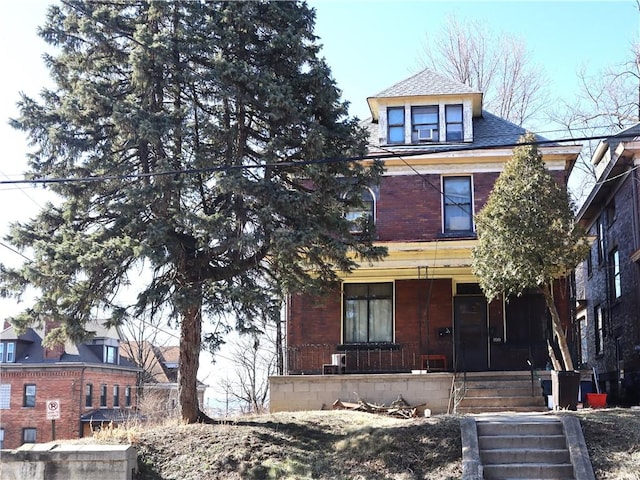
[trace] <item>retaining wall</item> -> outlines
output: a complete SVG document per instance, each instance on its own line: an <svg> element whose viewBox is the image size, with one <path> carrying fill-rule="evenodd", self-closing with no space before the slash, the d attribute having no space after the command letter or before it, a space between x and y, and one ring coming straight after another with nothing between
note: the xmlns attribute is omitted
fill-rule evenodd
<svg viewBox="0 0 640 480"><path fill-rule="evenodd" d="M453 373L418 373L414 374L372 374L362 375L358 374L336 375L295 375L270 377L270 412L330 409L332 404L338 399L344 401L357 402L359 398L372 403L388 405L401 395L411 405L425 405L434 414L447 413Z"/></svg>
<svg viewBox="0 0 640 480"><path fill-rule="evenodd" d="M134 447L126 445L60 444L52 443L42 444L26 444L15 450L2 450L0 454L0 479L5 480L132 480L134 472L137 471L137 454Z"/></svg>

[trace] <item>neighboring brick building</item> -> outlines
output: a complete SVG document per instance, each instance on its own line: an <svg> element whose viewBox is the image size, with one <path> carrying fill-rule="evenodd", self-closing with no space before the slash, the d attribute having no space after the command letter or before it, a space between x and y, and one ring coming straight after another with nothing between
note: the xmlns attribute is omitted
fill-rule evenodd
<svg viewBox="0 0 640 480"><path fill-rule="evenodd" d="M115 332L96 327L94 338L82 344L68 344L51 349L45 348L42 343L45 333L30 328L23 335L17 336L12 327L7 327L0 334L0 448L16 448L24 443L52 441L54 434L54 424L47 418L48 402L54 400L58 402L60 418L55 421L55 439L70 439L91 435L92 429L98 428L104 423L123 421L135 414L136 400L136 376L139 369L120 355L119 337Z"/></svg>
<svg viewBox="0 0 640 480"><path fill-rule="evenodd" d="M538 368L544 368L548 358L546 345L551 329L543 297L534 292L506 301L495 301L488 305L470 268L470 251L477 242L473 217L484 205L496 179L513 153L513 147L525 130L482 109L482 93L430 71L425 70L367 99L373 117L362 123L370 132L370 154L380 156L387 167L381 183L362 191L367 209L349 213L354 218L365 214L376 224L377 244L388 247L388 256L379 262L363 262L353 274L343 275L334 295L323 298L296 295L289 298L287 304L287 369L289 374L316 374L324 372L406 372L417 369L471 371L498 370L529 370L528 359ZM559 182L566 184L567 177L581 147L544 143L539 146L547 167ZM570 298L568 282L561 280L555 283L555 298L563 321L568 327L570 314Z"/></svg>
<svg viewBox="0 0 640 480"><path fill-rule="evenodd" d="M577 317L580 332L581 362L597 369L602 388L608 392L611 401L638 404L640 400L640 203L639 191L640 187L638 169L640 162L640 125L635 125L600 143L591 160L597 176L597 183L578 212L577 220L587 230L593 241L589 258L576 269Z"/></svg>
<svg viewBox="0 0 640 480"><path fill-rule="evenodd" d="M147 341L129 341L121 343L121 355L127 358L132 363L140 367L137 383L141 413L146 416L151 416L158 414L165 416L169 413L177 413L177 406L179 401L177 381L180 350L179 346L157 346ZM197 394L200 407L203 408L206 385L198 380L197 387Z"/></svg>

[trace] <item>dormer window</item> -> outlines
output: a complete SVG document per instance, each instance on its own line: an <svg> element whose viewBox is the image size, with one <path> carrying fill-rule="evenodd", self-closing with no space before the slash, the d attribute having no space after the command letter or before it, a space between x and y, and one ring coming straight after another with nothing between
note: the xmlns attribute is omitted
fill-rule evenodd
<svg viewBox="0 0 640 480"><path fill-rule="evenodd" d="M15 350L16 348L16 342L0 342L0 363L14 363L16 358Z"/></svg>
<svg viewBox="0 0 640 480"><path fill-rule="evenodd" d="M117 363L117 347L113 346L106 345L104 346L103 355L104 355L103 362L106 363L113 364Z"/></svg>
<svg viewBox="0 0 640 480"><path fill-rule="evenodd" d="M404 107L392 107L387 109L387 123L388 127L387 138L388 143L405 143L405 116Z"/></svg>
<svg viewBox="0 0 640 480"><path fill-rule="evenodd" d="M433 142L439 141L438 116L438 105L433 106L417 106L411 108L412 132L412 143L418 143L426 141Z"/></svg>
<svg viewBox="0 0 640 480"><path fill-rule="evenodd" d="M446 105L445 108L446 134L446 141L461 141L464 139L463 128L463 109L462 105Z"/></svg>

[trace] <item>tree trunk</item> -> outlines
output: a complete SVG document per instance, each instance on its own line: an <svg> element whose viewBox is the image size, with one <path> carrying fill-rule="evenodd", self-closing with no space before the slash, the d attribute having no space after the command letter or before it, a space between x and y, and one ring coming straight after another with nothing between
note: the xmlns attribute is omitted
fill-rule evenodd
<svg viewBox="0 0 640 480"><path fill-rule="evenodd" d="M198 421L200 413L197 394L197 375L199 364L199 357L201 346L201 331L202 327L201 316L201 305L199 303L186 308L182 315L180 333L180 350L178 380L180 410L183 421L190 423L194 423Z"/></svg>
<svg viewBox="0 0 640 480"><path fill-rule="evenodd" d="M553 332L557 339L562 358L564 365L566 371L573 371L574 367L567 342L565 333L562 326L553 298L550 284L546 284L541 289L544 296L546 305L551 315L552 321Z"/></svg>

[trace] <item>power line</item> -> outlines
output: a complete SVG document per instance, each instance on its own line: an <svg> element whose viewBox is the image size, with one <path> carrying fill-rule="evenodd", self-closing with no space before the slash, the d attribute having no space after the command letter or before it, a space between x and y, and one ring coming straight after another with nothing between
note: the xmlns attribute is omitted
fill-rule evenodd
<svg viewBox="0 0 640 480"><path fill-rule="evenodd" d="M370 160L382 160L381 155L368 154L359 156L326 158L313 160L289 161L270 163L263 163L252 165L229 165L201 168L181 169L156 172L119 175L111 175L80 177L70 177L11 180L0 180L0 185L33 184L87 183L114 180L131 180L164 176L171 176L229 171L269 168L298 167L303 166L336 163L365 161ZM639 134L619 134L614 136L610 135L605 135L549 140L538 140L533 142L509 143L482 146L476 145L468 145L453 147L446 145L407 152L397 152L388 150L384 158L395 158L420 156L430 154L471 151L476 150L493 150L530 145L553 145L561 143L587 141L614 138L618 139L635 138ZM376 148L385 149L385 147L377 146Z"/></svg>

